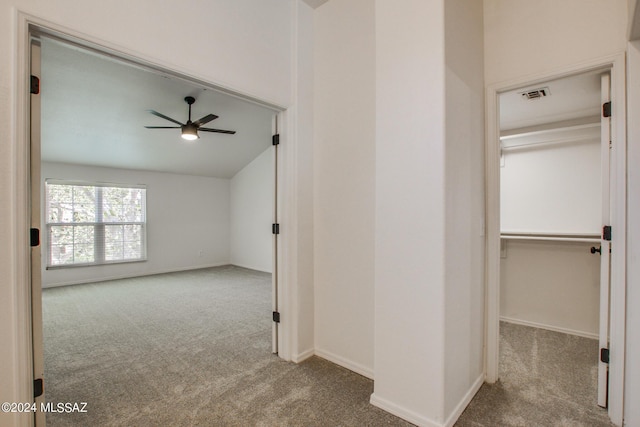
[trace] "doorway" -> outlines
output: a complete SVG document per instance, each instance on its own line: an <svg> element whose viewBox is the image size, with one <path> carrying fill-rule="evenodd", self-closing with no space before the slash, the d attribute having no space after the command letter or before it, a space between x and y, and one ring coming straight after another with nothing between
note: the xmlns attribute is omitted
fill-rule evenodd
<svg viewBox="0 0 640 427"><path fill-rule="evenodd" d="M279 238L277 233L272 233L271 223L277 223L279 215L282 209L282 191L277 195L272 190L270 197L277 199L269 211L273 215L265 225L268 232L268 244L272 251L269 257L269 262L273 267L273 289L272 293L274 304L277 304L277 296L285 291L282 287L278 288L277 275L278 268L282 268L283 259L277 255L282 251L282 243L278 250L277 242ZM279 156L277 148L272 146L272 129L278 127L278 121L282 121L281 109L242 96L237 93L232 96L226 95L229 99L227 106L244 99L244 102L254 108L269 109L269 118L266 124L267 133L265 155L268 161L275 165ZM63 44L75 51L88 49L93 56L101 56L101 52L86 48L79 40L75 39L71 42L70 38L57 33L39 28L38 31L33 31L34 38L44 38L54 43ZM32 322L34 345L34 377L39 378L43 367L37 366L41 361L39 355L42 351L42 344L37 342L41 332L42 322L35 313ZM158 78L176 80L182 85L190 83L196 86L197 93L201 100L217 88L198 82L193 82L183 77L165 70L164 74ZM278 334L277 329L282 327L280 323L273 322L273 351L277 353L283 342L287 345L288 334ZM38 275L33 273L33 301L39 300L41 290ZM282 182L283 176L276 171L275 177L272 171L266 179L268 183L277 185ZM40 170L40 159L34 154L38 152L33 149L32 154L33 165L31 169L37 174ZM197 248L196 257L206 257L209 250ZM36 207L43 200L39 197L35 197L33 205L35 211L40 212ZM148 68L143 64L135 64L138 69ZM31 271L40 271L35 262ZM33 303L34 311L38 311L37 305ZM110 179L102 177L101 181L110 181ZM273 305L273 311L278 311L278 307ZM112 62L125 61L120 59L112 60ZM34 141L37 135L33 132ZM34 177L35 182L41 181ZM280 122L280 129L284 128ZM281 165L286 162L280 160ZM47 243L45 238L42 243ZM37 193L31 192L32 196ZM168 116L174 114L169 112ZM173 161L177 160L174 156ZM269 321L271 317L269 312ZM61 151L69 151L65 149Z"/></svg>
<svg viewBox="0 0 640 427"><path fill-rule="evenodd" d="M607 319L602 330L604 347L608 348L608 301L603 301L604 312L600 314L601 287L608 300L608 249L600 256L602 224L609 223L608 209L603 210L602 205L608 203L609 138L601 142L601 128L609 126L609 118L601 118L601 105L609 100L609 71L596 70L506 92L499 94L501 166L500 174L501 234L500 319L501 323L500 368L502 384L517 396L526 384L547 398L561 394L596 417L604 414L595 404L606 407L606 364L602 363L603 377L600 387L591 372L598 368L599 318ZM606 272L601 285L601 259ZM557 403L554 408L559 411L567 410ZM597 390L601 390L602 399L597 398ZM602 91L607 99L602 103Z"/></svg>
<svg viewBox="0 0 640 427"><path fill-rule="evenodd" d="M494 382L500 377L499 352L500 316L505 320L526 325L549 328L543 318L527 317L523 306L514 306L513 302L530 303L536 299L534 294L544 286L533 286L525 280L519 290L500 288L504 281L513 282L514 272L530 264L531 255L521 255L531 250L542 256L549 255L548 247L563 247L562 252L566 254L572 252L586 264L593 264L589 273L583 267L578 273L589 274L587 280L593 283L596 276L599 280L598 255L589 254L591 245L597 251L602 240L600 233L601 210L593 205L589 211L595 209L599 226L585 226L589 215L568 213L569 226L559 224L556 217L533 212L538 208L555 204L553 191L561 190L557 184L545 193L541 184L550 177L544 167L530 168L527 181L534 184L531 190L539 195L533 209L530 205L516 215L521 203L509 203L525 193L521 191L523 183L513 174L509 176L509 181L501 188L501 173L507 162L521 172L536 161L548 162L554 160L544 157L552 146L556 153L574 150L591 151L592 164L599 150L597 145L588 148L588 143L578 143L575 135L580 135L581 140L599 138L599 123L591 113L580 112L583 118L551 114L553 124L521 122L501 127L501 119L509 120L509 110L506 118L501 114L503 101L512 96L531 103L555 96L551 83L568 79L593 78L609 71L612 83L612 103L618 112L624 112L624 81L623 58L615 57L596 62L586 67L577 67L519 82L488 87L487 96L487 298L487 382ZM624 199L616 194L617 186L624 181L624 169L619 162L624 158L624 113L612 119L611 180L611 223L620 223L624 230ZM624 294L624 247L620 248L617 257L614 242L612 251L611 290L612 297L609 333L610 347L621 345L620 329L624 330L624 307L617 304L618 298ZM609 363L609 417L615 422L622 417L622 360ZM598 325L592 309L598 305L599 292L592 288L590 319L590 331L582 331L593 338ZM555 140L564 140L565 147L540 137L555 133ZM557 295L541 305L548 311L558 300ZM512 198L502 205L503 190L510 191ZM563 332L577 333L578 329L565 325ZM578 174L585 178L583 184L589 183L595 177ZM505 258L512 264L510 269L505 269ZM595 347L593 358L597 360L599 351ZM599 117L600 109L599 103L594 108ZM572 207L584 206L574 201ZM547 206L546 213L555 211ZM502 313L506 305L510 312ZM599 166L596 172L599 180L600 173ZM527 158L526 152L535 154ZM547 171L552 165L547 163ZM558 160L562 155L553 157ZM538 175L530 173L535 170Z"/></svg>

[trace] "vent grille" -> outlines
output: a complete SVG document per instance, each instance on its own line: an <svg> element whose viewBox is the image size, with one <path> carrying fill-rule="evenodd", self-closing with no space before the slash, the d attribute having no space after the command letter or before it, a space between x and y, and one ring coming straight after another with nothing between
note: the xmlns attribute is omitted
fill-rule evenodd
<svg viewBox="0 0 640 427"><path fill-rule="evenodd" d="M525 91L520 93L523 99L530 100L538 99L546 97L550 95L550 92L548 87L545 87L541 88L530 90Z"/></svg>

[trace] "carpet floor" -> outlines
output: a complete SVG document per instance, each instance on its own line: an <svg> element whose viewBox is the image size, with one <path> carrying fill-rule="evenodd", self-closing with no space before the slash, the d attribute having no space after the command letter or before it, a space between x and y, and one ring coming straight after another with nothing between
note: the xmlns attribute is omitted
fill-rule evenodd
<svg viewBox="0 0 640 427"><path fill-rule="evenodd" d="M501 426L528 427L532 426L549 427L611 427L606 410L597 406L597 360L598 344L596 340L530 327L501 322L500 329L500 381L494 384L484 384L456 423L456 427L490 427Z"/></svg>
<svg viewBox="0 0 640 427"><path fill-rule="evenodd" d="M47 413L47 426L385 426L410 426L411 425L369 404L373 381L319 358L314 357L298 365L286 362L271 353L271 275L229 266L223 267L43 290L46 398L49 403L87 402L87 413Z"/></svg>
<svg viewBox="0 0 640 427"><path fill-rule="evenodd" d="M48 413L48 426L405 426L410 424L369 404L373 381L317 357L313 357L298 365L286 362L271 353L271 275L231 266L43 290L46 400L53 403L86 402L87 413ZM501 328L501 381L492 385L484 384L457 422L456 427L559 426L610 426L606 412L595 404L596 359L597 341L528 327L502 323Z"/></svg>

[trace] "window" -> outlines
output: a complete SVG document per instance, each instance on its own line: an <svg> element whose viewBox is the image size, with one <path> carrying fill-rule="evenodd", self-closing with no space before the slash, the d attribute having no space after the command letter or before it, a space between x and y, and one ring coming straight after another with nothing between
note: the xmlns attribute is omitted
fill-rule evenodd
<svg viewBox="0 0 640 427"><path fill-rule="evenodd" d="M46 224L48 244L48 253L47 268L139 261L146 260L146 189L142 186L124 186L112 184L75 183L53 180L46 180L45 185L46 209Z"/></svg>

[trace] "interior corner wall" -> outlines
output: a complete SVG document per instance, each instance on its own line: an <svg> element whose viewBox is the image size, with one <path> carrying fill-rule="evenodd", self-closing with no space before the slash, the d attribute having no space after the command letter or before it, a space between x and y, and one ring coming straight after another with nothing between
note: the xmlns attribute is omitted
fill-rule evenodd
<svg viewBox="0 0 640 427"><path fill-rule="evenodd" d="M369 0L331 0L315 11L314 76L314 222L314 288L315 310L315 353L368 377L372 377L373 369L374 310L375 124L375 55L374 4Z"/></svg>
<svg viewBox="0 0 640 427"><path fill-rule="evenodd" d="M229 180L223 179L176 174L42 162L41 173L43 181L48 178L65 180L130 184L144 184L147 189L147 261L74 268L47 270L43 259L42 287L48 287L154 274L229 264ZM42 197L43 212L45 207L43 186ZM46 245L47 240L45 235L42 243ZM47 230L43 223L42 230Z"/></svg>
<svg viewBox="0 0 640 427"><path fill-rule="evenodd" d="M273 260L273 236L271 232L271 225L274 219L275 177L274 148L270 147L230 179L230 262L235 265L260 271L272 273Z"/></svg>
<svg viewBox="0 0 640 427"><path fill-rule="evenodd" d="M444 269L445 233L445 54L444 1L407 0L400 2L375 0L376 74L375 199L375 380L371 403L418 425L439 426L445 422L444 408L445 396L445 273Z"/></svg>
<svg viewBox="0 0 640 427"><path fill-rule="evenodd" d="M485 81L487 85L548 73L563 67L572 66L579 63L622 52L626 49L627 23L627 0L615 0L604 2L596 0L566 0L559 2L555 0L537 0L533 2L525 0L504 1L500 0L484 0Z"/></svg>
<svg viewBox="0 0 640 427"><path fill-rule="evenodd" d="M478 390L484 379L484 246L484 101L483 8L481 2L469 0L445 0L445 110L446 136L445 241L445 393L444 412L447 425L452 425Z"/></svg>
<svg viewBox="0 0 640 427"><path fill-rule="evenodd" d="M627 284L626 353L624 403L624 413L625 425L630 426L640 425L640 407L637 403L640 398L640 289L640 226L640 194L638 190L640 186L640 121L631 118L640 117L640 60L640 41L635 41L629 44L628 55L627 94L627 113L628 117L627 154L628 187L627 198Z"/></svg>
<svg viewBox="0 0 640 427"><path fill-rule="evenodd" d="M297 304L297 329L294 333L292 360L300 361L314 354L314 203L314 111L313 107L314 71L314 9L299 0L297 10L296 35L295 44L296 62L294 63L295 97L297 124L296 146L297 164L297 194L295 207L297 214L297 249L298 264L295 269L297 286L295 297Z"/></svg>

